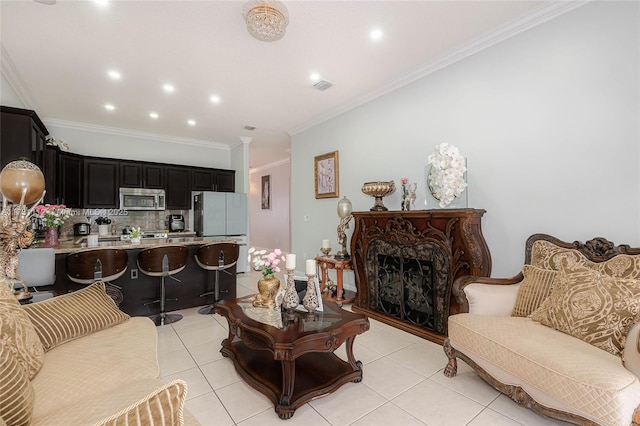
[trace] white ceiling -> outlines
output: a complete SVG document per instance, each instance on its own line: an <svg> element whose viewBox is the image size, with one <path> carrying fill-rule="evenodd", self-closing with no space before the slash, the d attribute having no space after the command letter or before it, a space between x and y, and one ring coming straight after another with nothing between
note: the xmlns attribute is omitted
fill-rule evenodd
<svg viewBox="0 0 640 426"><path fill-rule="evenodd" d="M28 107L35 109L40 117L230 145L238 144L242 135L254 138L250 146L250 167L258 167L287 157L291 134L420 76L424 70L451 54L524 17L537 14L551 3L540 1L285 1L291 20L284 39L271 43L258 41L248 34L241 13L244 1L113 1L103 8L91 1L60 1L50 6L28 0L0 1L2 70ZM323 92L313 89L309 75L314 72L336 85ZM380 41L374 43L368 35L375 26L385 33ZM106 76L109 69L117 69L123 77L115 82ZM177 88L173 94L164 93L161 86L168 81ZM208 100L215 93L223 100L217 105ZM116 111L104 110L106 102L115 105ZM193 128L185 123L191 117L198 122ZM148 116L154 110L161 116L155 121ZM252 132L242 129L246 124L258 128Z"/></svg>

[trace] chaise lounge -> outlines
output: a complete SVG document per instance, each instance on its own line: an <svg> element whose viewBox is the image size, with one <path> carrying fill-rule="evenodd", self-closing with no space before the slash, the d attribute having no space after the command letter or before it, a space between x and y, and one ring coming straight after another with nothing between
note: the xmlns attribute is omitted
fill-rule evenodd
<svg viewBox="0 0 640 426"><path fill-rule="evenodd" d="M598 238L585 242L566 243L548 235L536 234L527 239L525 250L525 264L522 272L513 278L501 279L464 276L455 281L453 292L464 312L448 318L448 336L443 346L449 360L444 372L449 378L456 375L458 357L470 365L480 377L518 403L546 416L581 425L640 425L640 321L640 248L631 248L627 245L616 246L608 240Z"/></svg>

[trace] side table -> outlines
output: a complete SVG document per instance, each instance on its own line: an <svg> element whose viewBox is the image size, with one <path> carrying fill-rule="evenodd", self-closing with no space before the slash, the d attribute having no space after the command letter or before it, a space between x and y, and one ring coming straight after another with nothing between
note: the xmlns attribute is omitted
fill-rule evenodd
<svg viewBox="0 0 640 426"><path fill-rule="evenodd" d="M355 298L355 293L350 291L345 291L345 296L343 299L343 271L352 269L350 259L339 260L329 257L319 256L315 258L317 264L320 268L321 272L321 292L324 293L327 280L327 269L332 269L336 270L336 281L337 286L335 300L332 296L327 298L335 301L340 307L344 303L351 303Z"/></svg>

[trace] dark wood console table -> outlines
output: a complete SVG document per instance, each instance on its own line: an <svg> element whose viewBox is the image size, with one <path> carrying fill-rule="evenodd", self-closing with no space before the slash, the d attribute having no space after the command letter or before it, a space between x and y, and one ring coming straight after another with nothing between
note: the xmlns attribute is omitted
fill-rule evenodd
<svg viewBox="0 0 640 426"><path fill-rule="evenodd" d="M347 382L360 382L362 378L362 363L353 356L353 345L355 337L369 329L369 320L363 315L343 310L331 301L324 301L324 311L311 313L295 311L290 314L252 306L254 295L242 298L220 301L214 305L215 312L225 317L229 327L229 337L222 342L221 353L232 360L236 370L248 384L271 399L280 419L290 419L298 407L313 399L332 393ZM341 359L333 352L344 343L346 345L347 361Z"/></svg>
<svg viewBox="0 0 640 426"><path fill-rule="evenodd" d="M491 257L481 229L481 219L486 211L475 209L442 209L438 210L370 212L354 212L355 226L351 244L352 265L355 272L357 295L352 309L396 327L441 344L446 336L448 315L460 312L460 307L451 294L454 279L464 275L489 276L491 271Z"/></svg>

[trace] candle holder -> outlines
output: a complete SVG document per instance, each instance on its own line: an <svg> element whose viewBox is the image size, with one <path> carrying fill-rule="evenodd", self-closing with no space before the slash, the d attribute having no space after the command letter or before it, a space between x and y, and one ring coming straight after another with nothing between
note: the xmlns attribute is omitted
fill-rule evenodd
<svg viewBox="0 0 640 426"><path fill-rule="evenodd" d="M323 254L324 257L328 257L331 251L331 250L330 246L329 248L322 248L320 249Z"/></svg>
<svg viewBox="0 0 640 426"><path fill-rule="evenodd" d="M299 303L299 299L298 294L296 290L294 278L295 269L287 269L287 281L283 300L283 304L284 308L288 310L292 310L296 308Z"/></svg>
<svg viewBox="0 0 640 426"><path fill-rule="evenodd" d="M309 313L313 313L318 306L318 295L316 294L315 281L315 274L307 274L308 279L306 293L303 299L303 305Z"/></svg>

